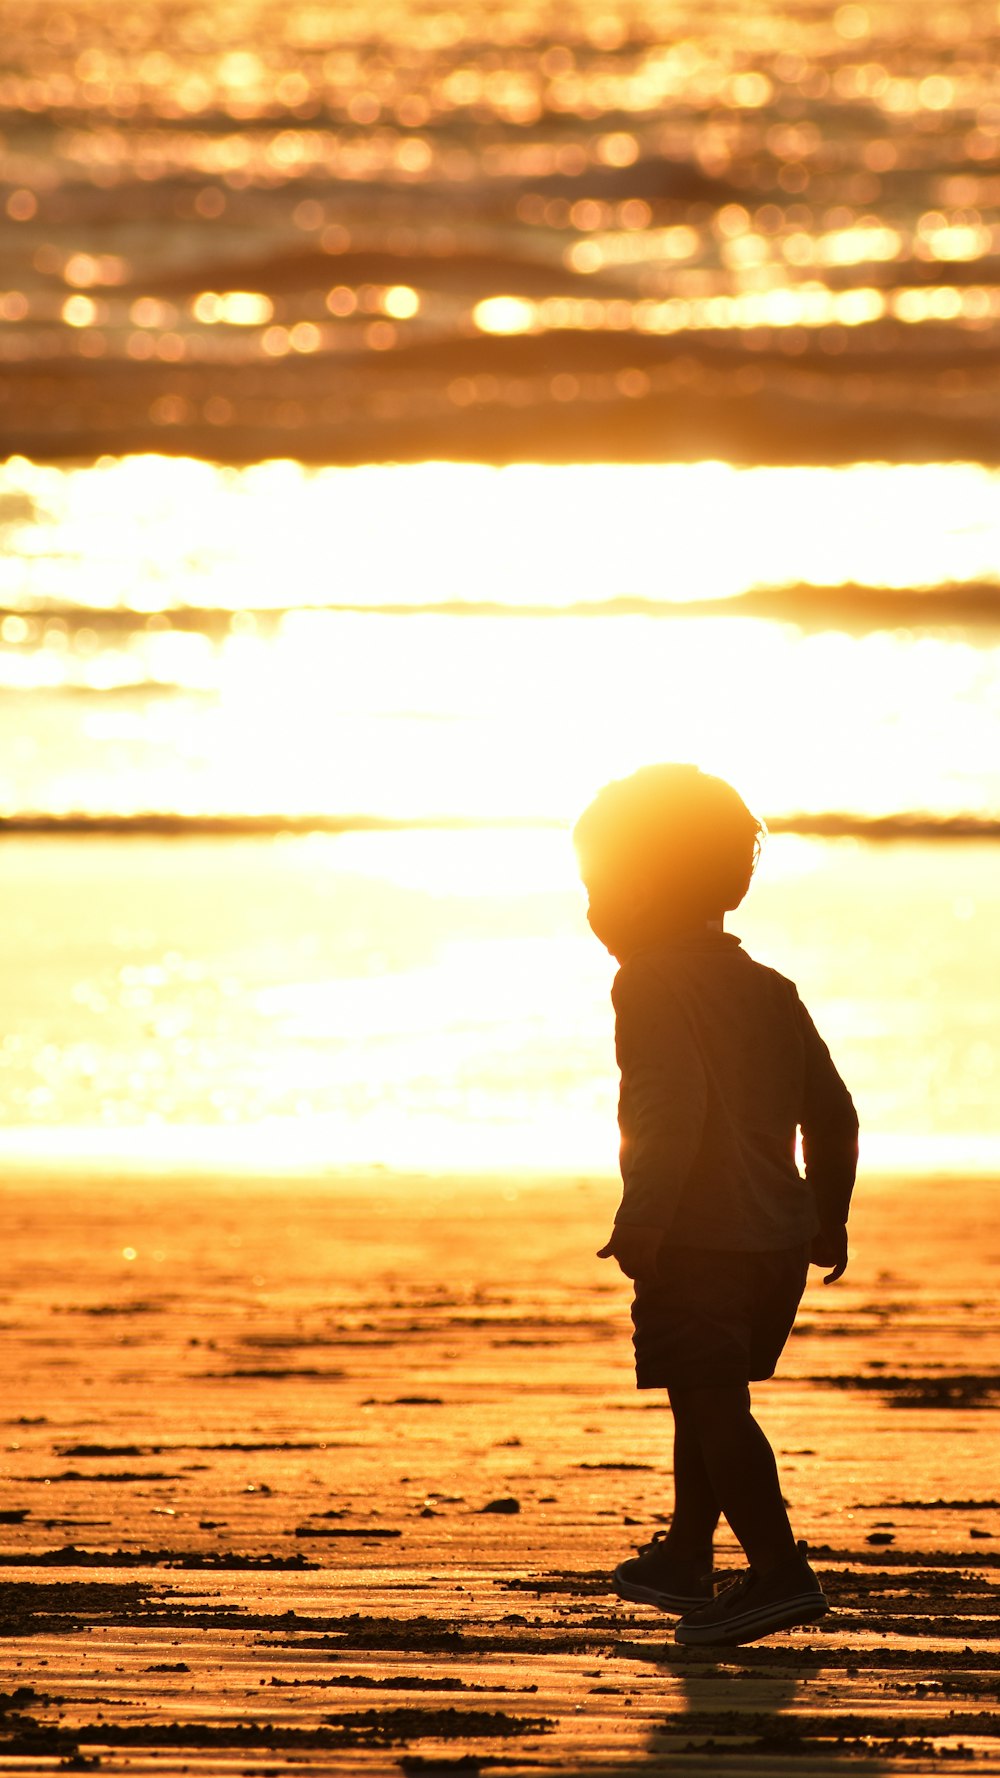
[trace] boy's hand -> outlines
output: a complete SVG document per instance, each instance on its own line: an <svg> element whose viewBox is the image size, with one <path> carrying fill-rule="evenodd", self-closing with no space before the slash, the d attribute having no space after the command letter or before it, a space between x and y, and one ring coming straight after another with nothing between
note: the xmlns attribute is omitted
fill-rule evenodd
<svg viewBox="0 0 1000 1778"><path fill-rule="evenodd" d="M599 1258L615 1257L623 1274L634 1281L653 1278L665 1232L661 1227L616 1223L608 1242L597 1254Z"/></svg>
<svg viewBox="0 0 1000 1778"><path fill-rule="evenodd" d="M821 1231L815 1238L812 1244L810 1260L812 1264L832 1267L822 1281L827 1285L838 1280L845 1273L848 1262L848 1236L846 1226L842 1225L834 1229Z"/></svg>

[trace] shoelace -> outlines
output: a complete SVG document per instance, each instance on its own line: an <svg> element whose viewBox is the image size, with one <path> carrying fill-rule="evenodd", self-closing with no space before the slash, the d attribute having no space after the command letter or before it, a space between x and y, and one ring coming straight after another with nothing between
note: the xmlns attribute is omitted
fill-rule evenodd
<svg viewBox="0 0 1000 1778"><path fill-rule="evenodd" d="M757 1576L753 1568L749 1568L716 1595L715 1604L724 1603L730 1605L736 1604L757 1580Z"/></svg>
<svg viewBox="0 0 1000 1778"><path fill-rule="evenodd" d="M651 1552L661 1544L665 1542L668 1536L668 1532L661 1529L654 1533L652 1537L646 1545L640 1547L640 1555L645 1555Z"/></svg>
<svg viewBox="0 0 1000 1778"><path fill-rule="evenodd" d="M654 1559L653 1565L648 1572L651 1580L662 1579L662 1565L655 1563L655 1558L667 1541L669 1534L667 1530L659 1530L653 1534L652 1538L639 1549L637 1560ZM692 1599L698 1596L697 1591L698 1581L687 1586L682 1583L677 1587L673 1581L669 1583L677 1590L690 1595ZM711 1590L711 1568L700 1580L708 1586L710 1598ZM666 1559L669 1566L669 1555Z"/></svg>

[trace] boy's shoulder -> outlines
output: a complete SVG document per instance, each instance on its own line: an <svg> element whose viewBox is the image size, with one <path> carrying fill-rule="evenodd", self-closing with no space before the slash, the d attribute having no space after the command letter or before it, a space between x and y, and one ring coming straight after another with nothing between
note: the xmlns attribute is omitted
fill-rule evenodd
<svg viewBox="0 0 1000 1778"><path fill-rule="evenodd" d="M686 998L712 983L715 989L725 991L727 983L736 991L752 982L765 991L793 1003L801 1004L795 983L776 969L751 957L734 933L711 931L695 938L676 941L635 952L620 967L612 988L612 1001L617 1010L653 993L672 994Z"/></svg>

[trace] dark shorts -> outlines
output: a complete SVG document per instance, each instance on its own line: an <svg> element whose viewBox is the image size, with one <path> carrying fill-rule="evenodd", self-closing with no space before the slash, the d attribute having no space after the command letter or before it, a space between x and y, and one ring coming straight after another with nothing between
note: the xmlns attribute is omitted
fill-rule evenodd
<svg viewBox="0 0 1000 1778"><path fill-rule="evenodd" d="M637 1388L679 1388L749 1382L771 1377L791 1330L809 1271L809 1243L800 1243L791 1248L764 1252L716 1250L680 1246L663 1251L654 1280L637 1282L632 1310Z"/></svg>

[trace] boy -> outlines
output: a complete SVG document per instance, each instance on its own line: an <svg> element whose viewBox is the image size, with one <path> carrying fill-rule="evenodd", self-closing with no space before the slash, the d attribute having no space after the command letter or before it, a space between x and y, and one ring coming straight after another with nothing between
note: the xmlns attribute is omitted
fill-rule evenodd
<svg viewBox="0 0 1000 1778"><path fill-rule="evenodd" d="M638 1388L666 1387L674 1418L674 1509L670 1528L614 1572L618 1594L681 1615L675 1634L681 1643L742 1643L822 1616L828 1603L788 1522L772 1448L750 1411L749 1383L770 1376L791 1329L811 1262L829 1267L826 1284L840 1278L847 1266L847 1214L857 1163L857 1117L849 1094L791 981L749 958L722 922L748 891L763 829L731 786L688 765L654 765L603 788L573 831L592 929L621 965L614 984L623 1196L603 1257L613 1256L636 1287L632 1312ZM712 1598L712 1543L721 1513L747 1554L744 1575ZM802 1130L805 1179L795 1164L796 1129Z"/></svg>

